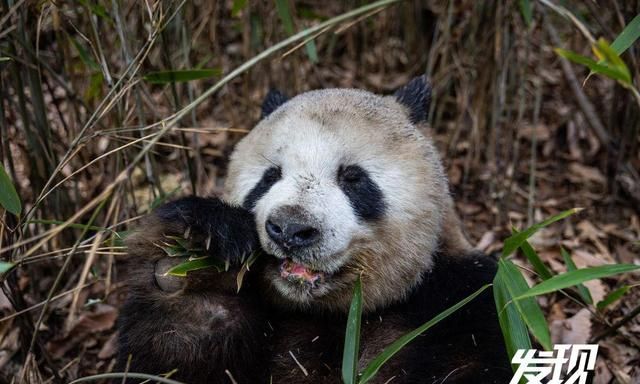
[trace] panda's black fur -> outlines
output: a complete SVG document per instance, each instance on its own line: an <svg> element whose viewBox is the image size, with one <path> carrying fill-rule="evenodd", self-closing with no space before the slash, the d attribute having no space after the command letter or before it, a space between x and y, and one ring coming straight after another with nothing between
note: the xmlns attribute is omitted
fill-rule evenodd
<svg viewBox="0 0 640 384"><path fill-rule="evenodd" d="M174 371L170 378L188 383L340 383L346 313L277 306L264 298L277 293L265 289L260 282L261 269L267 255L262 256L246 275L241 290L237 291L236 275L244 258L260 247L251 209L279 176L279 169L273 169L263 176L244 201L244 208L233 207L218 199L188 197L166 204L147 217L128 242L129 297L121 311L119 326L118 370L159 375ZM372 383L507 383L512 375L498 323L492 295L489 288L477 298L409 344L383 367ZM451 250L441 246L433 255L432 267L404 299L363 316L361 336L362 359L369 360L395 340L492 281L496 271L496 260L475 250L453 255ZM188 237L193 245L217 257L229 260L230 271L219 273L212 269L193 271L170 290L158 285L155 277L167 269L157 267L168 259L158 245L171 235ZM383 194L370 179L360 190L347 195L363 220L374 220L384 214L385 206ZM422 84L410 84L394 96L408 108L412 121L425 120L430 94ZM271 92L263 106L263 117L267 116L287 100L283 94ZM181 260L171 260L172 266Z"/></svg>

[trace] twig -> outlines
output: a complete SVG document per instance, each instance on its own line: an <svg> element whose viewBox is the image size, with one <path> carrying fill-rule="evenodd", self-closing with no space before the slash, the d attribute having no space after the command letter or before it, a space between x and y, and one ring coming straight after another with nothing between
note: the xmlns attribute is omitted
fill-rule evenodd
<svg viewBox="0 0 640 384"><path fill-rule="evenodd" d="M6 316L0 319L0 324L6 321L38 308L44 305L46 301L41 302ZM51 301L57 300L79 289L83 289L88 287L100 281L101 280L95 280L83 286L74 288L64 292L52 297Z"/></svg>
<svg viewBox="0 0 640 384"><path fill-rule="evenodd" d="M174 380L159 376L141 373L135 373L127 372L129 373L119 372L114 372L110 373L106 373L83 377L75 380L68 384L74 384L83 382L96 381L107 379L114 379L126 377L129 378L150 380L166 384L184 384L184 383Z"/></svg>
<svg viewBox="0 0 640 384"><path fill-rule="evenodd" d="M635 317L640 314L640 305L638 305L633 309L626 315L624 317L613 324L606 330L598 335L590 339L589 342L594 344L614 333L621 327Z"/></svg>
<svg viewBox="0 0 640 384"><path fill-rule="evenodd" d="M561 58L560 61L564 74L576 98L578 105L585 115L587 121L592 128L602 144L608 145L611 140L593 105L589 100L583 91L581 86L567 59ZM552 41L553 45L558 46L562 45L562 44L557 31L553 25L548 21L543 23Z"/></svg>
<svg viewBox="0 0 640 384"><path fill-rule="evenodd" d="M313 35L304 40L289 50L282 54L280 58L281 60L288 56L295 51L304 46L309 42L313 40L330 29L333 26L327 26L327 27Z"/></svg>
<svg viewBox="0 0 640 384"><path fill-rule="evenodd" d="M229 378L232 384L238 384L231 373L228 369L225 369L225 373Z"/></svg>
<svg viewBox="0 0 640 384"><path fill-rule="evenodd" d="M538 124L542 95L542 86L539 82L536 87L534 108L533 125L531 145L531 157L529 181L528 205L527 214L529 226L533 225L535 219L534 214L535 195L536 177L537 153L537 139L536 128Z"/></svg>
<svg viewBox="0 0 640 384"><path fill-rule="evenodd" d="M301 364L295 356L292 351L289 351L289 353L292 358L301 370L305 376L308 376L308 372L305 367Z"/></svg>
<svg viewBox="0 0 640 384"><path fill-rule="evenodd" d="M557 13L570 20L581 32L590 42L591 44L595 43L595 39L586 26L571 12L564 7L559 5L557 5L548 0L538 0L543 4L554 10Z"/></svg>

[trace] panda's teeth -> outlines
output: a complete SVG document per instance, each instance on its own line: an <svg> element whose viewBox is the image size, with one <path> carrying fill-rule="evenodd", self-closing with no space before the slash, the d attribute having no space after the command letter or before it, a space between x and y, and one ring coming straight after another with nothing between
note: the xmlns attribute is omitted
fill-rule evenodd
<svg viewBox="0 0 640 384"><path fill-rule="evenodd" d="M320 283L324 281L324 273L315 271L308 268L301 264L295 262L289 259L284 259L279 268L281 277L292 283L297 283L309 285L312 287L316 287L317 283Z"/></svg>

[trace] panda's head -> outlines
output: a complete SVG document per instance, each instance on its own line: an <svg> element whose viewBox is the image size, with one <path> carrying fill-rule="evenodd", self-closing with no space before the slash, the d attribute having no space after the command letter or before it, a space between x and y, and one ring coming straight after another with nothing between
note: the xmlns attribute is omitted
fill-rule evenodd
<svg viewBox="0 0 640 384"><path fill-rule="evenodd" d="M425 120L431 89L423 77L415 79L391 96L382 97L362 90L346 89L328 89L308 92L288 100L280 93L272 90L263 103L263 119L237 146L231 158L226 186L226 200L233 204L241 205L255 213L257 228L262 246L271 255L266 268L266 280L284 302L311 308L341 310L348 309L354 282L362 275L365 309L371 310L403 298L431 266L432 257L452 216L447 181L433 143L416 129L416 124Z"/></svg>

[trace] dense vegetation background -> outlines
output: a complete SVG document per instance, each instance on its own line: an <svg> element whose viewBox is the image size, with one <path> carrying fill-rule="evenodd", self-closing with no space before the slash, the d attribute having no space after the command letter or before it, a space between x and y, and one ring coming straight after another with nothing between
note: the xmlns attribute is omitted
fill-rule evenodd
<svg viewBox="0 0 640 384"><path fill-rule="evenodd" d="M564 48L592 57L588 35L612 41L640 11L639 0L575 1L402 1L325 28L308 44L293 44L246 70L197 105L190 104L221 78L266 49L299 31L361 6L365 1L119 1L0 1L0 159L22 202L21 215L0 211L0 257L15 266L3 274L0 298L0 382L65 382L81 376L109 371L113 367L115 319L126 289L121 282L122 236L152 207L169 198L193 193L206 195L220 192L229 153L237 141L258 121L261 99L272 86L291 95L319 87L356 87L387 94L418 74L426 73L435 87L428 131L435 137L447 166L458 209L472 241L488 253L500 249L509 232L571 207L586 207L585 211L538 233L531 242L554 273L566 270L558 245L569 251L578 267L617 263L640 263L640 202L639 105L630 91L604 76L588 76L588 69L560 58L553 48ZM596 383L640 383L640 335L638 274L587 282L595 303L620 287L626 295L604 308L584 308L562 294L541 297L554 342L573 343L600 341ZM636 80L639 72L638 46L632 46L621 56ZM574 18L561 14L560 3ZM623 325L610 330L622 318Z"/></svg>

